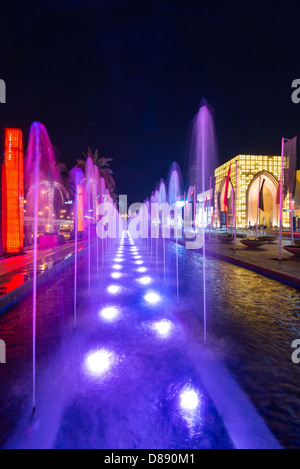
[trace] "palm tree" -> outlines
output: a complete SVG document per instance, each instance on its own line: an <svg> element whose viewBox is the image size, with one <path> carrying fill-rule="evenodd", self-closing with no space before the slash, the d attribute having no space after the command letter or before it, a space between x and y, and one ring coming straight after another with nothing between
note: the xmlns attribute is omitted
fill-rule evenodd
<svg viewBox="0 0 300 469"><path fill-rule="evenodd" d="M116 198L115 187L115 182L113 176L113 172L109 166L109 163L114 159L110 158L99 157L98 150L97 148L94 153L93 153L89 147L87 153L82 152L84 158L78 158L76 166L81 169L85 172L86 161L89 156L92 160L94 165L98 167L100 177L104 178L106 186L108 189L112 198L114 199Z"/></svg>

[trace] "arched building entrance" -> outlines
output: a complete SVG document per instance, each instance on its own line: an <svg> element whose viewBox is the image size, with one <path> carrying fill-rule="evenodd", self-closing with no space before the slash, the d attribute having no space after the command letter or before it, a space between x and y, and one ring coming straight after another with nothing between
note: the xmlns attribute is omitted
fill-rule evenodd
<svg viewBox="0 0 300 469"><path fill-rule="evenodd" d="M261 186L264 180L265 180L263 188L263 196L264 210L259 209L259 224L268 226L278 226L278 208L276 201L278 182L276 178L270 173L266 171L263 171L255 175L255 176L250 183L247 190L246 195L247 216L248 224L255 225L257 220L257 209L259 193L259 178L261 178Z"/></svg>

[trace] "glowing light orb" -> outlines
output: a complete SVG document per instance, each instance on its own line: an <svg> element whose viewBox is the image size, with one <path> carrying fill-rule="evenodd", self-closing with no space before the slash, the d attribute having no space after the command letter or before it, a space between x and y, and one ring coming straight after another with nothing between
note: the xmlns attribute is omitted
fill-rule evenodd
<svg viewBox="0 0 300 469"><path fill-rule="evenodd" d="M170 320L163 319L163 320L153 323L152 328L157 334L159 336L165 338L169 337L172 329L173 325Z"/></svg>
<svg viewBox="0 0 300 469"><path fill-rule="evenodd" d="M147 270L147 268L145 267L139 267L137 270L137 272L141 273L145 273Z"/></svg>
<svg viewBox="0 0 300 469"><path fill-rule="evenodd" d="M100 316L104 319L110 321L114 320L115 318L119 316L120 312L119 312L118 308L114 307L110 306L112 307L107 307L101 310L100 312Z"/></svg>
<svg viewBox="0 0 300 469"><path fill-rule="evenodd" d="M111 272L111 277L114 279L118 279L122 277L123 275L122 273L118 272L113 272L112 274Z"/></svg>
<svg viewBox="0 0 300 469"><path fill-rule="evenodd" d="M105 349L101 349L88 355L85 361L85 366L87 370L91 375L95 377L100 376L106 373L111 367L113 363L115 358L113 353Z"/></svg>
<svg viewBox="0 0 300 469"><path fill-rule="evenodd" d="M142 277L136 280L141 284L144 285L147 285L151 283L152 281L151 277L147 276L143 276L145 277Z"/></svg>
<svg viewBox="0 0 300 469"><path fill-rule="evenodd" d="M120 266L122 265L116 264L111 267L114 267L112 268L116 270L120 270L124 267Z"/></svg>
<svg viewBox="0 0 300 469"><path fill-rule="evenodd" d="M148 292L144 297L145 300L150 304L156 304L160 302L161 300L161 299L160 295L154 292Z"/></svg>
<svg viewBox="0 0 300 469"><path fill-rule="evenodd" d="M141 256L140 255L136 255L135 254L134 259L141 259Z"/></svg>
<svg viewBox="0 0 300 469"><path fill-rule="evenodd" d="M180 405L182 409L192 411L190 410L195 410L199 405L199 399L197 393L193 390L184 390L180 395Z"/></svg>
<svg viewBox="0 0 300 469"><path fill-rule="evenodd" d="M110 285L107 289L107 291L111 294L116 294L120 292L121 291L121 287L117 285Z"/></svg>
<svg viewBox="0 0 300 469"><path fill-rule="evenodd" d="M138 260L134 262L136 263L135 264L139 265L143 264L143 261L142 260Z"/></svg>
<svg viewBox="0 0 300 469"><path fill-rule="evenodd" d="M125 259L121 258L115 258L114 261L115 262L119 263L124 262Z"/></svg>

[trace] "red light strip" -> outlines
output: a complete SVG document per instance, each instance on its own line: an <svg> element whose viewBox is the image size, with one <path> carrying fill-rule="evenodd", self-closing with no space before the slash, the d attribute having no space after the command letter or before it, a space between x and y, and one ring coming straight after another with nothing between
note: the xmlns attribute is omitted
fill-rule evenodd
<svg viewBox="0 0 300 469"><path fill-rule="evenodd" d="M5 254L17 254L22 252L24 245L23 235L24 233L24 188L23 157L22 130L15 129L5 128L5 148L2 178L3 224L3 244Z"/></svg>
<svg viewBox="0 0 300 469"><path fill-rule="evenodd" d="M83 220L83 188L82 186L78 186L78 226L78 232L80 232L84 231Z"/></svg>

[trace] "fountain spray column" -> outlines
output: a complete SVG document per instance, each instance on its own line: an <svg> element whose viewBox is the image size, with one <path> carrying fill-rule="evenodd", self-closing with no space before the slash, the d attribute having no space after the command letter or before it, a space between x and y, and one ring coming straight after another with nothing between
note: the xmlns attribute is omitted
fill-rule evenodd
<svg viewBox="0 0 300 469"><path fill-rule="evenodd" d="M33 250L34 254L33 271L33 411L35 411L36 405L36 307L37 285L37 264L38 224L38 199L39 177L39 167L37 153L38 151L36 147L35 153L35 157L34 180L35 184L34 195L34 218L33 241Z"/></svg>
<svg viewBox="0 0 300 469"><path fill-rule="evenodd" d="M181 175L179 167L176 163L173 163L169 180L168 193L168 197L169 205L174 208L174 214L175 218L174 223L175 236L176 264L176 289L177 303L179 303L179 270L178 247L178 200L180 196L182 184L181 183Z"/></svg>
<svg viewBox="0 0 300 469"><path fill-rule="evenodd" d="M207 307L206 284L206 244L205 233L204 210L204 205L203 203L202 222L203 248L203 311L204 333L204 346L207 342ZM207 158L206 149L207 151L205 137L206 137L204 128L201 128L202 132L202 137L201 141L202 145L201 151L202 157L202 193L204 197L205 187L206 165ZM202 120L202 127L204 123Z"/></svg>
<svg viewBox="0 0 300 469"><path fill-rule="evenodd" d="M36 307L37 287L37 258L38 236L38 202L40 178L39 171L40 173L40 164L41 156L40 152L41 146L41 141L40 128L41 124L34 122L31 127L28 146L26 165L26 173L33 184L34 195L33 212L33 255L34 253L33 262L33 285L32 308L32 402L33 410L35 413L36 405L36 323L37 311Z"/></svg>
<svg viewBox="0 0 300 469"><path fill-rule="evenodd" d="M209 185L209 178L217 166L217 149L214 124L211 110L208 104L203 99L199 112L195 117L192 135L192 142L190 158L190 178L196 181L194 197L198 187L202 193L202 201L205 202L205 192ZM204 209L203 210L202 223L203 251L202 249L203 275L203 309L204 345L207 341L207 296L206 273L206 253L205 224Z"/></svg>
<svg viewBox="0 0 300 469"><path fill-rule="evenodd" d="M74 328L76 331L77 321L77 264L78 256L77 258L78 244L78 188L76 184L75 200L74 221L74 233L75 237L74 256Z"/></svg>
<svg viewBox="0 0 300 469"><path fill-rule="evenodd" d="M48 222L49 232L52 233L53 233L54 229L53 219L54 195L54 188L51 186L48 191Z"/></svg>
<svg viewBox="0 0 300 469"><path fill-rule="evenodd" d="M88 234L88 293L90 297L91 291L91 219L94 219L91 216L92 209L91 208L91 195L93 196L92 186L94 181L93 175L94 169L92 160L89 156L86 161L85 176L86 183L87 201L87 212Z"/></svg>
<svg viewBox="0 0 300 469"><path fill-rule="evenodd" d="M76 331L77 323L77 286L78 264L78 231L83 232L83 188L81 185L81 183L84 178L82 170L74 167L70 174L70 181L73 186L75 190L74 205L74 328Z"/></svg>

